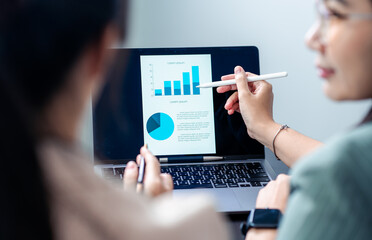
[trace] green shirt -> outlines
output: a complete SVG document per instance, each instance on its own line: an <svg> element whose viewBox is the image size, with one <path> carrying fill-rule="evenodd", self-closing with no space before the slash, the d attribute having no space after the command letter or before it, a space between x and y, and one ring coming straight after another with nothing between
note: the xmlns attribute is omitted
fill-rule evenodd
<svg viewBox="0 0 372 240"><path fill-rule="evenodd" d="M370 122L354 129L328 142L324 146L295 165L291 172L291 193L285 215L282 220L278 233L279 240L325 239L344 240L357 239L372 239L372 123Z"/></svg>

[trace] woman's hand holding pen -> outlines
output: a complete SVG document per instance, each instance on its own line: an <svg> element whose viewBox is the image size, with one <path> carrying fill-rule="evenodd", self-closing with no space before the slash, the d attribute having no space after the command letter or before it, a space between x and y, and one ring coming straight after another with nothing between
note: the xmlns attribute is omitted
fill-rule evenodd
<svg viewBox="0 0 372 240"><path fill-rule="evenodd" d="M222 86L217 88L217 93L224 93L231 90L238 90L230 96L226 102L225 107L229 115L233 114L235 112L240 112L247 127L248 134L262 143L265 144L265 129L271 124L275 124L272 111L273 103L272 85L265 81L247 82L246 80L247 76L255 76L254 74L246 73L242 67L238 66L234 69L235 74L232 74L221 77L222 80L237 79L237 85Z"/></svg>
<svg viewBox="0 0 372 240"><path fill-rule="evenodd" d="M139 192L143 192L147 195L153 197L157 196L163 193L173 191L173 183L171 175L167 174L160 173L160 164L158 160L146 147L142 147L140 151L140 155L137 156L137 165L134 161L128 162L128 163L125 169L124 176L124 189L131 190ZM145 160L146 164L144 180L142 184L137 184L138 174L138 166L140 163L141 156L143 156Z"/></svg>

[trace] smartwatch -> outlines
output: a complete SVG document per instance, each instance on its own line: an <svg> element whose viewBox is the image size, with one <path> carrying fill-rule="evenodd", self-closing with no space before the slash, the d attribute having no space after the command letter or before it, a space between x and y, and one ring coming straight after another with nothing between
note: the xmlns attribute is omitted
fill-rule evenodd
<svg viewBox="0 0 372 240"><path fill-rule="evenodd" d="M251 210L246 222L241 223L241 226L240 226L242 234L245 236L250 228L277 228L279 224L280 220L282 216L281 211L278 209L270 209L266 208L268 209L255 209Z"/></svg>

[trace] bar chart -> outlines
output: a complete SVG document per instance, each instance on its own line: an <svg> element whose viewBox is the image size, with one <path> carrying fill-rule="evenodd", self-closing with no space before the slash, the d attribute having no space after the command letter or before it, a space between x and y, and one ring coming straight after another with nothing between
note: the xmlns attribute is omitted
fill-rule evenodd
<svg viewBox="0 0 372 240"><path fill-rule="evenodd" d="M141 80L145 85L142 86L146 87L151 92L151 96L159 98L169 98L177 96L197 96L207 92L197 87L198 85L212 81L211 66L211 62L210 55L159 55L141 56Z"/></svg>
<svg viewBox="0 0 372 240"><path fill-rule="evenodd" d="M179 74L182 75L182 88L181 85L181 80L176 80L170 81L168 80L163 82L163 88L158 89L154 89L155 93L155 96L162 96L183 95L200 95L200 89L196 86L200 85L200 81L199 66L192 66L191 73L191 77L193 78L190 78L190 72L183 72ZM192 93L190 83L192 79Z"/></svg>

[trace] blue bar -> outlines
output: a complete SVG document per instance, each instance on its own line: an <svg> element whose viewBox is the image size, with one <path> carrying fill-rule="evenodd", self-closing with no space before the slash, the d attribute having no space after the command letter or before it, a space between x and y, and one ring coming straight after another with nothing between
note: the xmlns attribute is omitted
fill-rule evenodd
<svg viewBox="0 0 372 240"><path fill-rule="evenodd" d="M162 96L162 89L155 89L155 96Z"/></svg>
<svg viewBox="0 0 372 240"><path fill-rule="evenodd" d="M164 95L172 95L171 85L171 81L164 81Z"/></svg>
<svg viewBox="0 0 372 240"><path fill-rule="evenodd" d="M195 86L201 85L199 83L199 66L192 66L192 77L193 91L193 95L200 95L200 89Z"/></svg>
<svg viewBox="0 0 372 240"><path fill-rule="evenodd" d="M181 95L181 81L174 81L174 95Z"/></svg>
<svg viewBox="0 0 372 240"><path fill-rule="evenodd" d="M183 83L184 95L189 95L191 94L190 83L190 73L188 72L183 72Z"/></svg>

